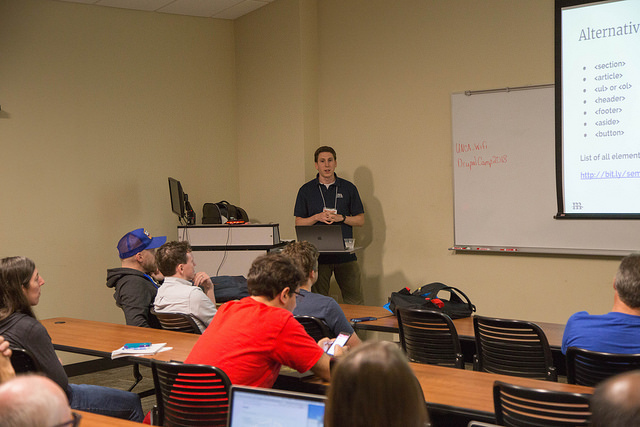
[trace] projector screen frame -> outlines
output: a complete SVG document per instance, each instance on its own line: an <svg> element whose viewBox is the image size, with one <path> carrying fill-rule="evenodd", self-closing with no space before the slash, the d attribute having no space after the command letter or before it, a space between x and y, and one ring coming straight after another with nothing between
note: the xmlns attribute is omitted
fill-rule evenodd
<svg viewBox="0 0 640 427"><path fill-rule="evenodd" d="M564 9L581 6L585 7L610 3L615 3L628 0L556 0L554 9L555 19L554 27L555 47L554 57L555 61L555 121L556 149L555 157L556 161L556 184L557 210L556 219L601 219L605 220L618 219L640 219L640 212L634 213L611 213L607 212L595 213L582 213L568 212L565 208L565 169L564 158L565 152L564 148L563 85L563 66L562 13Z"/></svg>

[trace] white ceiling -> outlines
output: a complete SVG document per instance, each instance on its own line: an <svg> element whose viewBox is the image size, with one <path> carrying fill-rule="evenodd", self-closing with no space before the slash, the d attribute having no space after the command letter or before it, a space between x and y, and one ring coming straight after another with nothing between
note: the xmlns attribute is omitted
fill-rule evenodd
<svg viewBox="0 0 640 427"><path fill-rule="evenodd" d="M219 18L232 20L251 12L275 0L58 0L63 1L111 7L176 14L193 16Z"/></svg>

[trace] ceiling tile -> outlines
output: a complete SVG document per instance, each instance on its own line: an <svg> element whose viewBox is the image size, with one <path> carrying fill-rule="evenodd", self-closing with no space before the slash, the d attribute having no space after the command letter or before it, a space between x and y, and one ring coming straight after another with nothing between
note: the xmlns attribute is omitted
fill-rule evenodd
<svg viewBox="0 0 640 427"><path fill-rule="evenodd" d="M148 11L154 11L159 9L173 2L173 0L99 0L96 4L101 6L105 6L129 9Z"/></svg>
<svg viewBox="0 0 640 427"><path fill-rule="evenodd" d="M98 2L100 0L57 0L59 1L72 2L77 3L90 4L94 4Z"/></svg>
<svg viewBox="0 0 640 427"><path fill-rule="evenodd" d="M146 11L156 11L166 13L206 17L213 17L221 19L235 19L243 15L251 12L275 0L56 0L61 1L96 5Z"/></svg>
<svg viewBox="0 0 640 427"><path fill-rule="evenodd" d="M244 0L217 0L213 1L191 0L177 0L158 10L159 12L179 14L187 15L211 17L217 13L221 12L243 1Z"/></svg>
<svg viewBox="0 0 640 427"><path fill-rule="evenodd" d="M269 3L268 1L244 0L236 5L216 14L212 17L223 19L230 19L232 20L249 13L264 6Z"/></svg>

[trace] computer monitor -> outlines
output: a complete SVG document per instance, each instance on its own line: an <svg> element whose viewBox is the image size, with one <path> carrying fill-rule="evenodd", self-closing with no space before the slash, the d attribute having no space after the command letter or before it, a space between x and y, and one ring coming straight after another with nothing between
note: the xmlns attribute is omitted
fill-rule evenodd
<svg viewBox="0 0 640 427"><path fill-rule="evenodd" d="M186 218L186 213L184 200L185 196L180 182L174 178L168 177L171 204L172 212L178 215L180 221Z"/></svg>

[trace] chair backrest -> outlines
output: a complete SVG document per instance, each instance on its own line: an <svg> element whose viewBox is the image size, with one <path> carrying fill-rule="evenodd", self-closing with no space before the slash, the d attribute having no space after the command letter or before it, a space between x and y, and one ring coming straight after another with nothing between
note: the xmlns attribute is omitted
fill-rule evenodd
<svg viewBox="0 0 640 427"><path fill-rule="evenodd" d="M494 400L494 407L497 424L501 426L527 426L531 427L538 426L588 426L591 414L589 407L590 394L585 394L537 389L514 385L496 381L493 388Z"/></svg>
<svg viewBox="0 0 640 427"><path fill-rule="evenodd" d="M326 323L322 319L311 316L302 316L294 316L297 321L304 327L306 331L316 342L325 337L335 338L334 334L331 331Z"/></svg>
<svg viewBox="0 0 640 427"><path fill-rule="evenodd" d="M231 383L227 376L221 369L207 365L186 364L175 362L163 362L152 359L151 364L158 409L158 424L169 427L214 426L226 426L227 420Z"/></svg>
<svg viewBox="0 0 640 427"><path fill-rule="evenodd" d="M620 373L632 370L640 369L640 354L617 354L591 351L574 347L569 347L566 352L567 374L567 382L571 384L576 384L594 387L599 383L610 377Z"/></svg>
<svg viewBox="0 0 640 427"><path fill-rule="evenodd" d="M557 373L553 363L553 358L546 336L541 328L533 322L518 320L492 318L474 315L473 319L476 348L476 354L474 358L474 370L499 374L516 376L553 381L557 381Z"/></svg>
<svg viewBox="0 0 640 427"><path fill-rule="evenodd" d="M152 309L151 314L155 315L160 323L162 329L183 332L187 332L197 334L201 334L200 329L193 318L190 315L182 313L159 313Z"/></svg>
<svg viewBox="0 0 640 427"><path fill-rule="evenodd" d="M421 363L452 367L464 369L464 360L458 335L455 327L450 317L442 312L424 309L411 309L398 307L397 314L401 346L411 361Z"/></svg>
<svg viewBox="0 0 640 427"><path fill-rule="evenodd" d="M11 363L15 372L17 373L38 372L42 372L41 368L32 353L28 350L21 348L11 346L12 354L11 359Z"/></svg>

